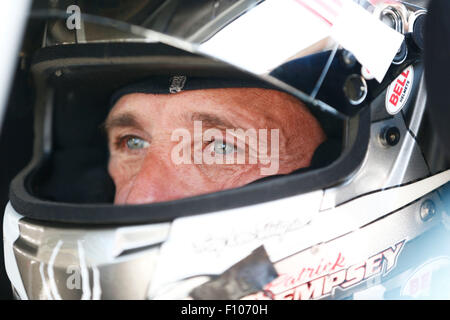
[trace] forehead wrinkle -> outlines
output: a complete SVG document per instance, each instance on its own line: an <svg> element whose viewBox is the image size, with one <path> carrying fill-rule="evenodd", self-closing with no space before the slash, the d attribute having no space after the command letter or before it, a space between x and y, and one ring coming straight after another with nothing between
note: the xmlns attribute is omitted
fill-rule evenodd
<svg viewBox="0 0 450 320"><path fill-rule="evenodd" d="M201 121L203 126L210 127L220 127L225 129L230 128L234 128L233 129L238 127L236 124L229 120L221 116L212 113L204 112L194 112L190 113L185 113L184 118L188 121L194 122L195 121Z"/></svg>

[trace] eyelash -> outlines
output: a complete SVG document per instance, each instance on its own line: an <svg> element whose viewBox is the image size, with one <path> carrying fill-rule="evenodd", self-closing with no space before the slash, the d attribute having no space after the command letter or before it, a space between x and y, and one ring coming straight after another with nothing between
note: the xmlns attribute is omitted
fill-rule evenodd
<svg viewBox="0 0 450 320"><path fill-rule="evenodd" d="M116 150L121 150L125 149L125 142L129 139L134 138L143 139L135 135L124 135L116 138L114 142L114 146ZM213 140L205 141L204 140L203 146L203 150L208 146L217 141L214 138ZM236 144L233 144L233 145L236 151L238 149ZM223 143L227 144L226 140L225 142L224 140Z"/></svg>
<svg viewBox="0 0 450 320"><path fill-rule="evenodd" d="M214 140L205 141L204 143L204 147L203 150L210 145L216 142L216 139L212 139ZM239 150L238 149L237 145L235 143L231 144L234 146L235 151ZM230 144L225 140L221 141L225 144Z"/></svg>
<svg viewBox="0 0 450 320"><path fill-rule="evenodd" d="M143 139L135 135L123 135L125 136L120 136L115 139L114 144L115 149L119 150L123 150L125 147L124 143L129 139L134 138Z"/></svg>

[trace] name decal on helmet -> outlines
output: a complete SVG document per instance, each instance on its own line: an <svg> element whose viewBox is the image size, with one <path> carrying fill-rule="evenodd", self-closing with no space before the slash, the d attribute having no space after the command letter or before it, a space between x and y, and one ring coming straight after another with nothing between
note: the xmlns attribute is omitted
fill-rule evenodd
<svg viewBox="0 0 450 320"><path fill-rule="evenodd" d="M381 251L358 263L347 264L345 256L340 252L334 257L327 260L323 258L318 265L298 266L291 266L295 272L287 272L283 273L279 272L279 277L268 284L264 287L264 291L244 298L262 300L266 299L287 300L301 300L318 299L333 295L336 289L346 290L359 284L375 276L387 275L396 265L397 259L404 246L405 240L402 240L393 247L389 247Z"/></svg>

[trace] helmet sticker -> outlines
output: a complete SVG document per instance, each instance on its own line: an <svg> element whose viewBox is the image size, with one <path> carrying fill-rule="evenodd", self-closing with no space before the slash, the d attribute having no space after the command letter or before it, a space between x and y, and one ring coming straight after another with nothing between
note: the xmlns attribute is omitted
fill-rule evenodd
<svg viewBox="0 0 450 320"><path fill-rule="evenodd" d="M406 240L401 240L393 246L381 251L358 263L347 264L345 255L341 252L327 260L322 259L319 264L302 266L295 264L288 266L286 262L290 261L297 262L295 255L274 265L278 272L277 266L281 263L286 264L283 268L287 272L279 272L280 276L276 279L264 287L265 290L245 299L266 299L269 294L273 299L292 300L300 300L319 299L334 294L335 289L339 287L343 290L353 287L376 276L387 275L395 266L398 258L405 244Z"/></svg>
<svg viewBox="0 0 450 320"><path fill-rule="evenodd" d="M386 109L389 114L394 115L401 111L406 104L408 100L412 88L414 76L414 69L412 65L403 71L391 84L387 89L386 98Z"/></svg>
<svg viewBox="0 0 450 320"><path fill-rule="evenodd" d="M409 298L418 299L423 299L430 296L432 290L432 286L433 282L439 281L439 272L446 270L448 275L450 268L450 257L446 256L442 256L440 257L434 258L427 261L416 269L409 277L403 286L401 290L401 296Z"/></svg>

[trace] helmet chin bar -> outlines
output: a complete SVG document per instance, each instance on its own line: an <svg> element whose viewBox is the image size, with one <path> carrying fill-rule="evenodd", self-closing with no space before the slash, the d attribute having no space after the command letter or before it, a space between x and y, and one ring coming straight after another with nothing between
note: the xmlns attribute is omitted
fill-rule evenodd
<svg viewBox="0 0 450 320"><path fill-rule="evenodd" d="M8 204L5 214L5 242L6 270L19 299L184 299L190 296L199 299L239 299L317 299L324 298L387 299L411 298L424 293L415 291L411 287L424 272L432 272L434 281L447 283L450 275L450 250L448 228L448 203L443 202L439 194L447 188L450 174L449 170L434 176L411 183L368 194L331 209L320 210L322 190L276 201L263 206L259 205L177 220L172 223L120 227L88 228L74 226L41 224L20 215ZM433 298L448 298L448 291L431 292ZM249 276L244 276L251 270L260 270ZM224 289L223 282L233 285ZM281 207L286 210L273 215Z"/></svg>

